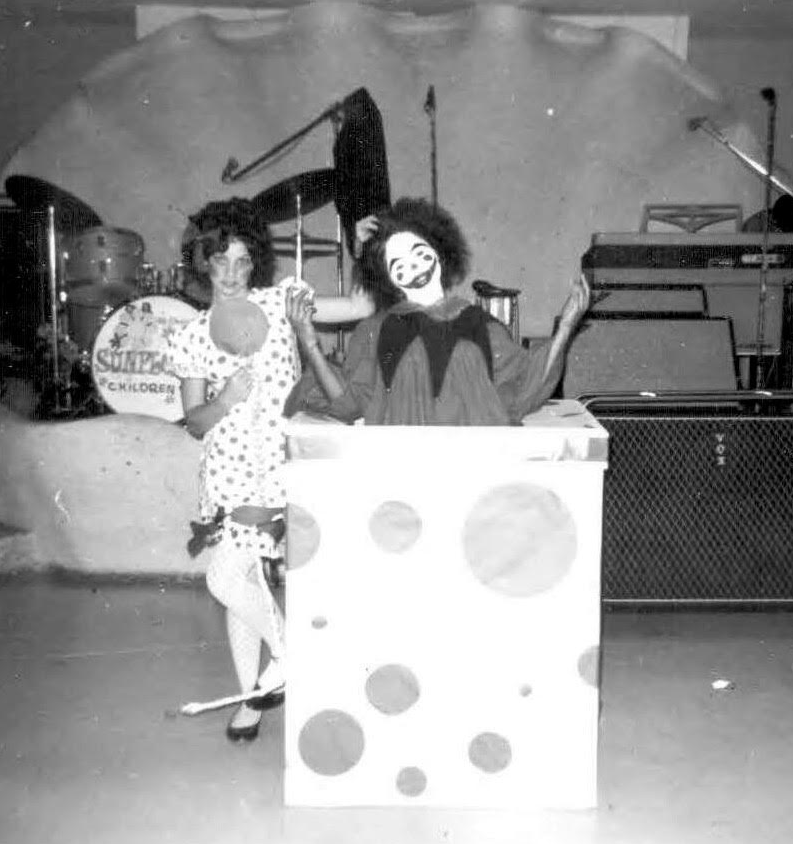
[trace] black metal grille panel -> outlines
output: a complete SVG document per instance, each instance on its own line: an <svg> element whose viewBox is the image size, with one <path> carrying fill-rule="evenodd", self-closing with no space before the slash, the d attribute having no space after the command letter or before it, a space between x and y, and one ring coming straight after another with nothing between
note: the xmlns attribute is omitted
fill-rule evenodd
<svg viewBox="0 0 793 844"><path fill-rule="evenodd" d="M642 600L735 601L793 600L793 417L663 417L597 416L610 435L609 467L605 477L603 529L603 597L607 600Z"/></svg>

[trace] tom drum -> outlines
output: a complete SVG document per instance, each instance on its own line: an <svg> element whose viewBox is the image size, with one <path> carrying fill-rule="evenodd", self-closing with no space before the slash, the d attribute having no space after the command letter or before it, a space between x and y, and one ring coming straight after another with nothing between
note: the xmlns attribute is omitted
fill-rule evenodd
<svg viewBox="0 0 793 844"><path fill-rule="evenodd" d="M78 304L108 304L115 306L134 297L138 278L143 264L144 244L142 237L134 231L119 228L93 227L65 240L64 263L65 286L70 300Z"/></svg>

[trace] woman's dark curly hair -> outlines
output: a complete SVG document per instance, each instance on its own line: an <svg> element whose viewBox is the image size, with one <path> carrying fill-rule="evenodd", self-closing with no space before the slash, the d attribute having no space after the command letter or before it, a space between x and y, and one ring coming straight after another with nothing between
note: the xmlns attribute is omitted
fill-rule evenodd
<svg viewBox="0 0 793 844"><path fill-rule="evenodd" d="M208 272L207 262L212 254L225 252L231 239L240 240L246 245L253 263L250 286L254 288L268 287L272 285L276 262L270 234L267 225L248 199L234 197L228 200L210 202L194 215L190 216L191 230L182 245L183 263L200 276L206 276Z"/></svg>
<svg viewBox="0 0 793 844"><path fill-rule="evenodd" d="M393 284L389 276L385 254L387 241L393 235L400 232L409 231L424 239L438 254L442 270L441 281L442 287L446 290L462 282L468 271L470 256L469 247L456 221L448 211L424 199L403 197L398 200L393 206L378 213L377 217L379 225L376 234L364 243L361 257L355 267L355 283L371 295L378 311L387 308L406 298L404 292Z"/></svg>

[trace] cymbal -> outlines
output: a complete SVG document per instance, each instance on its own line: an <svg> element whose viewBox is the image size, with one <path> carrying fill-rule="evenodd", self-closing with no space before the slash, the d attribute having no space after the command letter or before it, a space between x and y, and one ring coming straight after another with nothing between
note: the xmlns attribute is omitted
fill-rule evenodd
<svg viewBox="0 0 793 844"><path fill-rule="evenodd" d="M45 211L50 206L54 206L55 225L57 229L75 232L102 225L102 220L89 206L70 193L46 181L35 177L20 175L12 175L5 180L5 192L21 210L29 212Z"/></svg>
<svg viewBox="0 0 793 844"><path fill-rule="evenodd" d="M301 215L306 215L329 203L334 200L336 188L336 173L332 167L305 172L285 179L255 196L251 201L256 210L261 213L265 222L272 224L289 221L297 218L297 206L296 197L300 195Z"/></svg>

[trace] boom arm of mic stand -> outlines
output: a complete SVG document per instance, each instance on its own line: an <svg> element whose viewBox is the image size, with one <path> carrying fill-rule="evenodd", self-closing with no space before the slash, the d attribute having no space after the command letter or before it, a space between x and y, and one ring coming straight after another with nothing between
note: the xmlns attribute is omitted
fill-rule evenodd
<svg viewBox="0 0 793 844"><path fill-rule="evenodd" d="M757 176L764 180L768 175L765 167L757 161L728 140L707 118L696 118L689 121L689 128L692 132L699 129L723 145ZM793 195L793 177L788 181L778 177L772 172L770 176L770 180L774 187L782 193ZM776 163L773 168L780 173L784 170ZM785 173L786 177L790 175Z"/></svg>
<svg viewBox="0 0 793 844"><path fill-rule="evenodd" d="M221 175L222 183L231 184L241 180L248 174L263 164L282 150L301 138L325 120L335 118L342 110L344 105L340 102L336 102L316 118L304 127L256 159L240 169L237 160L230 157Z"/></svg>

